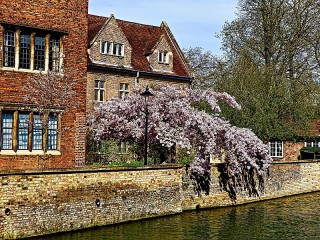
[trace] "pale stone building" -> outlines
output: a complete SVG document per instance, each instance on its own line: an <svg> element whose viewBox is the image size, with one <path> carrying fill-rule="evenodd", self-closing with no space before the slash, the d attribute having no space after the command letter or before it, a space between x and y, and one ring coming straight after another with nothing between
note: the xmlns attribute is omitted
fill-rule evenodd
<svg viewBox="0 0 320 240"><path fill-rule="evenodd" d="M89 15L88 46L88 74L87 97L87 109L90 110L95 102L105 101L113 97L120 97L129 93L136 85L142 89L147 85L151 87L159 85L189 85L191 82L190 70L181 50L170 30L166 22L162 22L160 27L119 20L112 15L108 18L99 16Z"/></svg>
<svg viewBox="0 0 320 240"><path fill-rule="evenodd" d="M117 98L129 94L135 86L142 90L148 85L151 89L162 85L189 86L192 80L190 70L181 50L170 30L166 22L162 22L160 26L154 26L130 22L116 19L112 14L109 18L99 16L89 15L88 38L88 61L87 84L87 112L92 111L94 105L112 98ZM113 151L112 161L117 159L122 161L130 160L132 156L128 155L126 143L117 143L119 146L113 146ZM100 155L101 149L97 149Z"/></svg>

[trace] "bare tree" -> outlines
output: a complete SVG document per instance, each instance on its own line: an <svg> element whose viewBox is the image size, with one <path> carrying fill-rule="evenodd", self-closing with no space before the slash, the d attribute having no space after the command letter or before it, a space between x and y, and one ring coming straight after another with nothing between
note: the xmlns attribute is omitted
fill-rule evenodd
<svg viewBox="0 0 320 240"><path fill-rule="evenodd" d="M49 71L47 72L41 72L38 74L33 74L28 76L23 87L24 91L24 100L29 103L28 105L30 109L38 114L33 114L33 120L28 120L29 125L42 130L43 136L43 150L45 154L44 156L39 156L44 162L50 159L51 155L47 153L47 143L46 145L48 131L52 126L50 125L58 123L50 121L49 115L57 117L65 112L77 107L78 103L73 99L76 94L75 89L75 84L70 77L54 71ZM68 129L68 127L62 127L61 125L56 127L58 131L62 132Z"/></svg>
<svg viewBox="0 0 320 240"><path fill-rule="evenodd" d="M219 57L212 55L214 54L210 51L206 51L199 47L195 47L193 48L191 47L187 49L183 49L184 54L192 70L194 75L193 86L195 88L205 88L210 87L213 85L216 78L217 70L222 65L222 61L217 58Z"/></svg>
<svg viewBox="0 0 320 240"><path fill-rule="evenodd" d="M61 74L54 71L50 71L46 72L41 72L37 75L29 75L27 79L26 78L26 83L23 87L26 93L23 99L37 106L39 112L44 112L48 109L53 109L53 108L66 110L69 109L74 108L78 105L73 99L75 95L74 86L75 88L75 82L69 77Z"/></svg>
<svg viewBox="0 0 320 240"><path fill-rule="evenodd" d="M241 52L245 50L254 58L256 62L262 63L266 68L271 69L279 74L286 74L289 79L293 80L314 71L316 67L319 68L319 62L316 61L319 49L319 36L314 36L320 32L319 20L320 16L319 0L240 0L238 6L238 18L230 23L226 22L220 35L223 43L223 48L227 54L229 59L236 60Z"/></svg>

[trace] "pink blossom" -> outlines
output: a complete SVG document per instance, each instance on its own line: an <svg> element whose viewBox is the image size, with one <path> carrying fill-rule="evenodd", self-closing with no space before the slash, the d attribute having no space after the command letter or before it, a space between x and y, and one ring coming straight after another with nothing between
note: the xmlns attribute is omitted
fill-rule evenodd
<svg viewBox="0 0 320 240"><path fill-rule="evenodd" d="M210 170L209 155L213 154L222 158L230 172L230 176L240 176L246 171L252 169L260 176L264 176L268 169L271 159L268 153L268 148L262 141L257 138L251 130L234 127L226 120L214 114L210 114L204 111L199 111L195 106L201 102L207 102L214 113L220 111L218 101L224 101L232 107L236 109L241 109L240 105L237 103L233 97L226 93L219 93L209 90L194 90L186 88L175 89L172 85L161 88L155 92L153 97L150 97L148 102L149 116L148 138L150 144L160 144L168 148L175 145L181 148L191 149L192 148L197 151L197 155L192 166L192 173L198 176L202 176L210 174ZM113 140L130 142L135 140L143 141L145 125L145 101L140 95L141 90L135 89L132 94L122 99L113 99L107 102L99 104L95 109L90 122L96 140L100 141L105 140Z"/></svg>

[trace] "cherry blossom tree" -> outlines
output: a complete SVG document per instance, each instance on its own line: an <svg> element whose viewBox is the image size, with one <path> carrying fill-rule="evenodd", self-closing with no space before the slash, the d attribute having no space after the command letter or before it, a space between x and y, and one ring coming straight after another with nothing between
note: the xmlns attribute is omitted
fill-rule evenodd
<svg viewBox="0 0 320 240"><path fill-rule="evenodd" d="M218 102L225 102L233 108L240 110L241 108L232 96L225 93L219 93L208 90L191 89L185 88L176 89L173 87L167 86L159 89L149 101L149 117L148 138L150 144L159 144L168 148L174 145L181 148L196 150L196 157L191 167L191 172L197 183L197 190L209 193L210 171L211 173L209 156L213 154L224 160L223 168L220 168L221 176L220 182L223 189L227 191L231 198L235 200L237 192L241 189L247 190L250 195L258 195L257 183L263 184L263 178L267 173L271 159L268 153L268 148L262 141L257 138L251 130L232 126L226 119L219 117L220 109ZM108 102L102 103L96 107L89 121L96 141L110 140L132 142L143 141L145 125L145 103L140 95L141 90L135 89L132 94L122 99L112 99ZM203 103L207 104L211 112L200 110L198 106Z"/></svg>

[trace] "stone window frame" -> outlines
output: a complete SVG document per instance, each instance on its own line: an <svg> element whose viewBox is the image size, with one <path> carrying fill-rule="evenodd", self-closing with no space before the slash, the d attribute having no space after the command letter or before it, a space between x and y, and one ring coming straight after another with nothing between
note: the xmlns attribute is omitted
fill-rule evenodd
<svg viewBox="0 0 320 240"><path fill-rule="evenodd" d="M23 107L19 108L15 107L0 107L0 155L42 155L46 154L57 155L61 155L60 151L61 135L61 115L62 111L54 110L41 114L35 109L27 109ZM12 115L10 121L3 122L7 119L8 121L8 115ZM24 119L19 116L27 116L26 121L21 122ZM3 117L7 114L7 118ZM11 123L11 126L7 125Z"/></svg>
<svg viewBox="0 0 320 240"><path fill-rule="evenodd" d="M270 141L268 145L269 145L270 156L274 158L283 158L284 156L284 148L283 141Z"/></svg>
<svg viewBox="0 0 320 240"><path fill-rule="evenodd" d="M124 44L110 41L102 41L101 39L100 44L100 53L102 54L114 56L118 57L122 57L124 56L124 52L125 46Z"/></svg>
<svg viewBox="0 0 320 240"><path fill-rule="evenodd" d="M129 94L129 83L119 83L119 98L123 98L127 95Z"/></svg>
<svg viewBox="0 0 320 240"><path fill-rule="evenodd" d="M97 102L102 102L106 101L106 81L104 80L94 80L94 101ZM102 86L100 85L103 84ZM101 98L102 96L102 100Z"/></svg>
<svg viewBox="0 0 320 240"><path fill-rule="evenodd" d="M48 70L54 70L58 72L63 73L64 46L63 41L64 36L61 33L53 32L48 33L47 31L22 27L4 26L3 35L3 47L2 56L3 62L1 66L2 70L7 70L29 72L39 72L41 71L48 72ZM40 57L36 44L36 39L37 37L44 39L44 49L41 50L41 52L44 56ZM10 46L6 44L5 38L10 34L12 35L14 32L14 46ZM14 50L14 63L8 64L8 53L12 53L12 50ZM54 40L59 43L59 50L56 45L54 49L51 44ZM39 65L39 60L42 60L41 66L44 66L44 70L40 67L36 66L36 64Z"/></svg>

